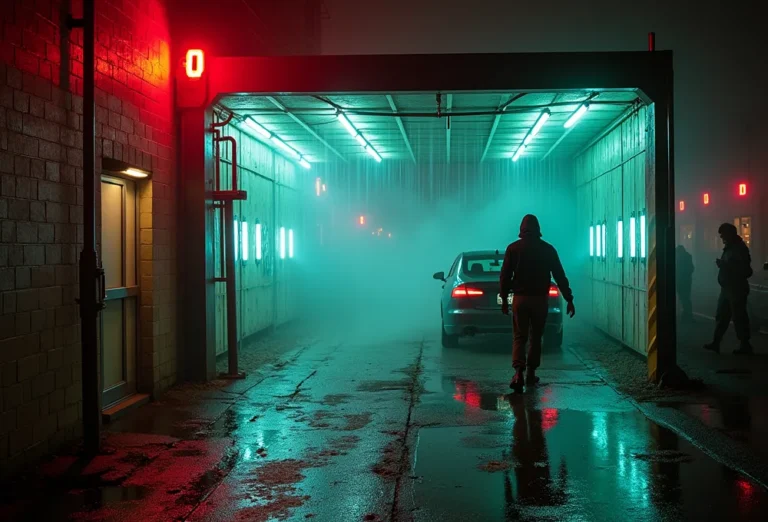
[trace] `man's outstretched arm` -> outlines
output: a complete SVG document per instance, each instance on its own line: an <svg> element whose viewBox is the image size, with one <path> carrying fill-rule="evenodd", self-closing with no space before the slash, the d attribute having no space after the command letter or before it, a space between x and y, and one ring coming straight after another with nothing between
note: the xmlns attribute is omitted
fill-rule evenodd
<svg viewBox="0 0 768 522"><path fill-rule="evenodd" d="M516 264L515 255L511 245L509 245L506 250L500 274L500 293L505 303L507 297L511 289L511 282Z"/></svg>
<svg viewBox="0 0 768 522"><path fill-rule="evenodd" d="M552 249L553 256L551 272L554 279L564 299L570 304L573 300L573 294L556 250Z"/></svg>

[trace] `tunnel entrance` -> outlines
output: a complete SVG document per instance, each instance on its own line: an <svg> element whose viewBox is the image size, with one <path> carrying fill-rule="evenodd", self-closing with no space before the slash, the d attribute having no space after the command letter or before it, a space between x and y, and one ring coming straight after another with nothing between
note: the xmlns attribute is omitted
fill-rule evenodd
<svg viewBox="0 0 768 522"><path fill-rule="evenodd" d="M235 274L237 342L295 319L317 320L338 330L358 328L373 335L410 328L440 331L440 286L430 278L434 272L452 273L463 252L502 252L516 237L521 217L531 212L539 216L545 238L558 249L575 292L579 316L623 344L649 357L649 378L656 379L674 366L675 308L673 250L671 107L671 56L665 53L613 53L609 54L509 55L436 57L212 58L203 103L182 109L182 171L194 181L187 189L186 204L197 208L199 230L205 231L205 244L188 248L207 284L203 285L189 271L189 291L207 305L201 313L192 297L187 308L203 335L192 338L202 363L193 364L193 373L211 375L211 361L232 346L231 314L227 316L227 272ZM243 193L232 199L228 216L222 200L210 194L237 191ZM210 138L212 133L236 143L236 150ZM225 233L231 224L233 249L228 256ZM187 123L209 131L187 131Z"/></svg>

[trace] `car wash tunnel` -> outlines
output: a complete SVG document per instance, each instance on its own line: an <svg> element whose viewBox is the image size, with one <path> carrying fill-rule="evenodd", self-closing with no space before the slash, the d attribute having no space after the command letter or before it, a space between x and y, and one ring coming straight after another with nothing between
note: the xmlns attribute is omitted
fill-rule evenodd
<svg viewBox="0 0 768 522"><path fill-rule="evenodd" d="M191 49L177 74L176 97L179 149L179 326L184 382L145 406L119 413L120 399L104 417L100 454L80 467L77 455L59 456L41 467L53 500L43 505L17 499L0 514L67 515L78 519L403 521L408 520L755 520L768 518L768 500L760 474L735 456L720 457L657 416L596 368L601 360L628 356L627 378L651 387L686 378L676 365L672 87L671 53L360 56L268 58L218 57ZM507 246L518 239L524 215L537 215L543 239L555 247L574 295L575 317L567 317L564 280L552 275L538 380L511 390L513 329L499 281Z"/></svg>
<svg viewBox="0 0 768 522"><path fill-rule="evenodd" d="M229 351L251 335L298 318L338 333L392 336L438 331L449 342L497 330L496 322L468 309L499 309L498 278L506 246L517 239L523 215L537 215L545 238L556 247L574 289L580 318L648 359L648 377L655 381L675 372L675 324L667 318L675 308L674 288L672 170L670 61L663 53L401 57L291 59L278 62L267 59L209 58L191 54L185 79L179 84L183 129L184 171L204 178L189 183L187 202L199 216L189 236L206 239L188 247L190 263L200 263L186 285L208 304L190 311L201 330L189 333L201 358L195 371L209 378L214 370L211 356ZM433 274L453 291L473 269L484 278L477 295L455 310L440 302L441 285L432 280ZM202 135L184 135L190 124L206 129ZM552 341L575 338L557 330ZM204 109L183 109L183 105L204 103Z"/></svg>

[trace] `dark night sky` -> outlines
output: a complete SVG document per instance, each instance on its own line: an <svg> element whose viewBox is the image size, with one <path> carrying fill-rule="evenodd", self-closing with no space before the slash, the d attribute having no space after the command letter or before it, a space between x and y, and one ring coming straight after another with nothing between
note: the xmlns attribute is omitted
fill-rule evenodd
<svg viewBox="0 0 768 522"><path fill-rule="evenodd" d="M519 2L496 0L391 0L385 1L325 0L331 17L323 22L322 53L327 54L432 53L590 51L646 50L648 31L657 32L657 49L672 49L675 53L676 89L676 163L679 192L706 185L708 180L725 172L740 176L748 172L751 163L752 178L768 171L768 159L764 150L768 135L764 129L768 108L765 91L768 86L768 29L758 11L758 3L741 0L726 2L713 1L625 2L604 0Z"/></svg>

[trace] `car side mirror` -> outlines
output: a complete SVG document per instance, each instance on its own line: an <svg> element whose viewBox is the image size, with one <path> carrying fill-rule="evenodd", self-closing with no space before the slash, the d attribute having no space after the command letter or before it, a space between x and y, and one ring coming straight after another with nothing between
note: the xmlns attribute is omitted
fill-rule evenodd
<svg viewBox="0 0 768 522"><path fill-rule="evenodd" d="M446 281L444 272L438 272L434 274L433 275L433 279L438 280L445 282Z"/></svg>

